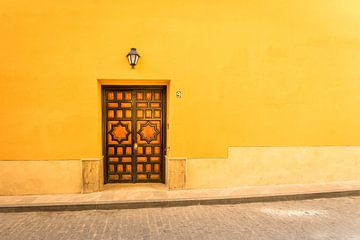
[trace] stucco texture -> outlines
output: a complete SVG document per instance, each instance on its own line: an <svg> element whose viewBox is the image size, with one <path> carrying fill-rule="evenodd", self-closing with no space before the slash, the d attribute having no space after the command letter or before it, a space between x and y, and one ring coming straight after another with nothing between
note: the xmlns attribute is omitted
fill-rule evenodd
<svg viewBox="0 0 360 240"><path fill-rule="evenodd" d="M0 132L0 160L57 160L102 157L101 96L100 91L102 80L118 84L128 84L137 80L150 85L155 81L165 81L169 84L167 156L193 159L226 158L229 146L241 147L268 146L360 146L359 109L360 99L360 2L356 0L281 1L243 0L208 1L203 0L185 1L146 0L134 1L89 1L1 0L0 5L0 107L1 111ZM131 69L125 56L132 47L136 47L141 57L136 69ZM310 176L296 179L301 182L311 178L327 179L321 173L310 170L302 173ZM11 173L12 167L10 161L0 176L0 180ZM271 165L259 159L257 168ZM68 191L75 191L77 183L69 183ZM359 167L353 161L348 161L348 169ZM213 171L217 170L220 163L206 166ZM265 183L287 182L283 180L264 180ZM182 91L182 98L175 98L176 91ZM196 160L191 160L190 166L196 167ZM195 184L190 186L203 186L202 182ZM296 167L289 162L288 168ZM326 164L322 161L315 164Z"/></svg>

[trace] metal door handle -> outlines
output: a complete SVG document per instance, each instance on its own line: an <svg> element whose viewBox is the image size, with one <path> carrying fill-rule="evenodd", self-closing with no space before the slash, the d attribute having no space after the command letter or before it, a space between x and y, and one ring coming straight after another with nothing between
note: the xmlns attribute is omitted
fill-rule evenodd
<svg viewBox="0 0 360 240"><path fill-rule="evenodd" d="M137 142L136 144L135 142L133 147L135 151L136 149L137 151L138 146Z"/></svg>

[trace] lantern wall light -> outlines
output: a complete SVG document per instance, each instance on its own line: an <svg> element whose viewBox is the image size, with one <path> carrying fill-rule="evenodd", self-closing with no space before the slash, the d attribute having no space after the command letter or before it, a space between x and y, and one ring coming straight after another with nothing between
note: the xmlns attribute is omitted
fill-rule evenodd
<svg viewBox="0 0 360 240"><path fill-rule="evenodd" d="M141 56L137 53L136 48L131 48L130 52L126 55L127 59L128 59L129 63L133 69L135 67L140 57Z"/></svg>

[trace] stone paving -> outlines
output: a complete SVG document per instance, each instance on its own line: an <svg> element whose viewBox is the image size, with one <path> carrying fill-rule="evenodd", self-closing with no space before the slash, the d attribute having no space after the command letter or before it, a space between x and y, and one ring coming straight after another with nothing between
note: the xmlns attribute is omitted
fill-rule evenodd
<svg viewBox="0 0 360 240"><path fill-rule="evenodd" d="M0 213L0 239L4 240L11 239L208 239L240 239L251 240L274 239L285 240L298 239L302 240L309 239L360 239L360 197L346 197L342 198L333 198L297 201L254 203L231 205L192 206L184 207L113 210L97 210L65 212L37 212L15 213Z"/></svg>

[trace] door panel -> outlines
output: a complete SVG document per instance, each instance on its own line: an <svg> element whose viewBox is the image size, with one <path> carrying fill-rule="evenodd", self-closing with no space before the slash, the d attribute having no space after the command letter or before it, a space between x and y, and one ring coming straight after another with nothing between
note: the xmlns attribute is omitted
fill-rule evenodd
<svg viewBox="0 0 360 240"><path fill-rule="evenodd" d="M166 87L108 87L103 87L103 118L104 132L105 182L164 182L164 153L166 130L165 123Z"/></svg>

